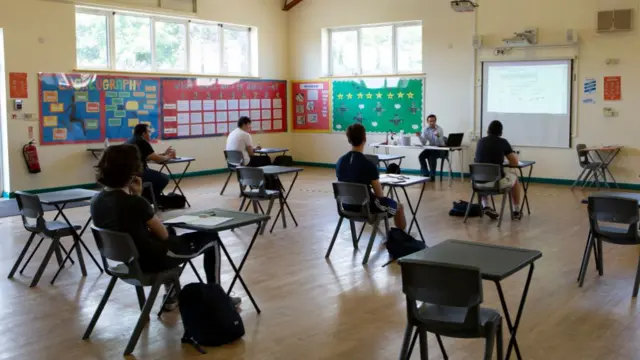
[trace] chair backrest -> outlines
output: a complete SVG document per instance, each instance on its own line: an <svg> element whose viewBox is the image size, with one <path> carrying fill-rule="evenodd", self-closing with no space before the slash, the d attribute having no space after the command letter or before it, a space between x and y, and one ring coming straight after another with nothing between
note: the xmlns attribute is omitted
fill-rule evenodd
<svg viewBox="0 0 640 360"><path fill-rule="evenodd" d="M481 276L478 268L438 263L415 263L400 260L402 275L403 291L406 295L407 305L407 315L410 322L419 321L434 329L440 326L455 326L461 330L479 330L480 323L479 312L483 297ZM439 316L418 311L416 300L430 305L434 305L446 313L460 315L455 317L449 316Z"/></svg>
<svg viewBox="0 0 640 360"><path fill-rule="evenodd" d="M377 169L379 166L379 161L380 163L378 156L374 154L364 154L365 158L374 164L376 167Z"/></svg>
<svg viewBox="0 0 640 360"><path fill-rule="evenodd" d="M157 213L159 209L158 210L158 206L153 189L153 184L150 182L144 182L143 185L143 194L144 194L150 197L152 208L153 206L154 213Z"/></svg>
<svg viewBox="0 0 640 360"><path fill-rule="evenodd" d="M502 169L501 165L484 163L469 164L470 171L470 175L472 182L472 186L474 190L482 192L493 191L500 192L500 187L499 182L502 177ZM478 187L477 184L483 184L490 183L493 182L493 187L484 186Z"/></svg>
<svg viewBox="0 0 640 360"><path fill-rule="evenodd" d="M39 197L36 195L20 191L16 191L15 194L17 202L25 229L31 232L41 233L45 231L46 229L44 217L44 212Z"/></svg>
<svg viewBox="0 0 640 360"><path fill-rule="evenodd" d="M143 274L138 261L139 254L134 242L129 234L120 232L113 231L97 227L92 224L91 229L93 234L104 265L105 269L110 269L111 267L106 260L124 264L128 267L130 275L134 277L141 277Z"/></svg>
<svg viewBox="0 0 640 360"><path fill-rule="evenodd" d="M584 144L577 144L576 147L578 158L580 164L589 164L590 160L588 156L589 152L584 150L587 146Z"/></svg>
<svg viewBox="0 0 640 360"><path fill-rule="evenodd" d="M265 177L263 169L259 168L249 167L237 167L236 169L239 182L243 193L247 187L252 190L258 190L258 196L266 195L265 182Z"/></svg>
<svg viewBox="0 0 640 360"><path fill-rule="evenodd" d="M228 169L233 170L234 170L238 167L243 166L244 159L243 155L241 151L231 150L224 150L225 160L226 158Z"/></svg>
<svg viewBox="0 0 640 360"><path fill-rule="evenodd" d="M637 200L617 197L614 195L593 195L588 198L588 211L591 231L596 235L613 240L635 242L640 240L638 234L639 214L638 210L639 204ZM601 227L600 222L611 224L616 226L607 226ZM617 229L625 230L626 227L626 233Z"/></svg>
<svg viewBox="0 0 640 360"><path fill-rule="evenodd" d="M339 182L332 183L334 195L336 201L338 213L342 216L348 218L365 218L370 219L371 215L369 207L370 197L369 187L366 185L357 183Z"/></svg>

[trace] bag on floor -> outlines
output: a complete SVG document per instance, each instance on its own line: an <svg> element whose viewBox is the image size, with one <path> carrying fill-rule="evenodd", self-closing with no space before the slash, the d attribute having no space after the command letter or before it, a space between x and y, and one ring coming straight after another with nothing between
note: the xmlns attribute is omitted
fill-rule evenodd
<svg viewBox="0 0 640 360"><path fill-rule="evenodd" d="M469 203L462 200L456 201L458 202L453 202L453 207L449 212L449 216L464 217L468 207ZM471 204L471 206L468 217L480 217L482 214L482 208L480 204Z"/></svg>
<svg viewBox="0 0 640 360"><path fill-rule="evenodd" d="M386 247L389 254L393 259L398 259L416 252L426 248L426 244L425 243L414 238L401 229L393 228L388 231L387 238Z"/></svg>
<svg viewBox="0 0 640 360"><path fill-rule="evenodd" d="M281 183L277 175L265 175L265 189L267 190L271 190L280 191L281 189Z"/></svg>
<svg viewBox="0 0 640 360"><path fill-rule="evenodd" d="M219 284L189 283L179 292L179 307L184 329L183 343L189 343L202 353L206 352L199 346L220 346L231 343L245 335L245 331L242 319L236 310L229 297Z"/></svg>
<svg viewBox="0 0 640 360"><path fill-rule="evenodd" d="M386 170L387 175L388 174L401 174L401 169L399 165L395 163L390 163Z"/></svg>
<svg viewBox="0 0 640 360"><path fill-rule="evenodd" d="M172 192L167 195L162 195L156 200L159 207L165 210L176 209L183 209L186 205L186 199L184 196Z"/></svg>
<svg viewBox="0 0 640 360"><path fill-rule="evenodd" d="M274 165L281 166L293 166L294 164L292 156L284 155L279 155L281 156L277 156L274 160Z"/></svg>

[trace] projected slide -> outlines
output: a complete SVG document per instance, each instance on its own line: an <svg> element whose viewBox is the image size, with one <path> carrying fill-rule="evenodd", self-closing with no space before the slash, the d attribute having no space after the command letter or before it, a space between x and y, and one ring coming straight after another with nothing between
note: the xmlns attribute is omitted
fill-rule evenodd
<svg viewBox="0 0 640 360"><path fill-rule="evenodd" d="M567 74L569 70L569 64L518 65L516 64L498 67L488 67L488 99L487 112L498 113L543 114L568 114L569 89L567 87Z"/></svg>

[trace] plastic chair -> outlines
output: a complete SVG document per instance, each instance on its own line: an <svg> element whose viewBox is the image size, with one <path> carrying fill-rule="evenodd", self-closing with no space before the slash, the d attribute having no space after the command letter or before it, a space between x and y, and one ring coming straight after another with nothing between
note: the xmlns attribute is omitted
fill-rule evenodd
<svg viewBox="0 0 640 360"><path fill-rule="evenodd" d="M101 256L105 270L111 279L104 294L83 336L83 340L88 340L107 302L118 279L135 287L141 312L123 355L128 355L132 353L144 328L159 291L163 284L169 281L173 283L177 293L180 291L179 276L182 268L178 267L157 273L143 273L140 267L138 259L139 255L136 247L130 235L99 228L92 225L91 229ZM151 286L151 291L146 299L143 287ZM115 267L109 265L108 260L118 263Z"/></svg>
<svg viewBox="0 0 640 360"><path fill-rule="evenodd" d="M247 211L249 206L252 205L255 213L265 213L259 201L270 201L265 215L270 215L276 198L279 200L281 211L284 211L284 200L279 190L267 190L265 187L265 177L263 169L250 167L238 167L236 170L241 189L241 197L243 198L239 210ZM261 224L260 234L263 234L269 220ZM273 225L270 231L273 232ZM285 222L283 215L283 223Z"/></svg>
<svg viewBox="0 0 640 360"><path fill-rule="evenodd" d="M370 212L370 195L368 186L363 184L340 182L333 182L333 191L339 216L339 220L329 247L324 258L329 258L343 221L345 218L349 220L354 250L357 250L360 236L356 236L355 222L360 222L372 224L372 230L362 263L367 264L377 232L380 221L384 219L385 227L385 231L389 230L388 218L386 213L381 213L375 214Z"/></svg>
<svg viewBox="0 0 640 360"><path fill-rule="evenodd" d="M229 172L228 176L225 182L221 191L220 195L224 195L223 194L232 175L236 170L239 167L244 165L244 159L243 155L241 151L229 150L225 150L224 153L225 158Z"/></svg>
<svg viewBox="0 0 640 360"><path fill-rule="evenodd" d="M485 338L485 347L484 360L492 360L494 342L496 342L498 360L503 358L502 317L497 310L480 307L483 297L481 276L478 268L457 266L446 264L418 262L400 259L402 273L403 291L406 297L407 324L400 356L400 360L409 359L418 336L420 340L420 359L428 360L427 331L435 334L444 358L448 358L440 336L459 338ZM412 334L415 327L416 331L412 340ZM417 301L422 303L419 307Z"/></svg>
<svg viewBox="0 0 640 360"><path fill-rule="evenodd" d="M151 200L151 204L155 213L156 213L160 210L159 209L155 195L153 191L153 184L150 182L144 182L143 185L143 194L146 199L147 197Z"/></svg>
<svg viewBox="0 0 640 360"><path fill-rule="evenodd" d="M16 191L15 195L22 219L24 227L31 234L13 267L9 273L8 278L12 278L20 265L31 245L36 235L41 236L40 240L27 260L20 271L22 273L46 237L46 239L51 239L51 243L39 267L30 284L30 288L36 286L40 279L50 260L51 256L55 253L58 263L62 265L62 257L61 250L67 255L69 254L59 241L62 237L73 236L76 243L79 240L76 231L81 229L81 226L69 226L66 222L60 221L46 221L44 218L44 212L39 197L36 195L20 191ZM81 264L82 274L86 276L86 271L79 243L76 248L78 256L78 260Z"/></svg>
<svg viewBox="0 0 640 360"><path fill-rule="evenodd" d="M587 184L589 179L593 177L596 185L599 190L600 188L600 184L598 171L603 171L603 181L604 179L604 171L602 162L592 162L589 156L589 151L585 151L586 145L584 144L577 144L576 149L578 157L580 167L582 168L582 171L578 177L572 185L571 189L573 189L579 182L583 188Z"/></svg>
<svg viewBox="0 0 640 360"><path fill-rule="evenodd" d="M595 195L588 198L588 208L590 231L582 261L581 268L579 274L579 287L582 287L587 269L592 248L595 252L597 269L600 276L603 276L603 248L602 243L606 242L619 245L640 245L640 236L638 233L639 217L638 210L639 205L637 200L622 198L613 196L599 195ZM640 257L639 259L632 296L637 298L640 282Z"/></svg>
<svg viewBox="0 0 640 360"><path fill-rule="evenodd" d="M495 164L470 164L470 174L473 192L472 193L463 222L466 223L473 200L476 194L478 195L478 202L482 207L481 200L481 196L486 196L503 195L499 219L497 226L500 227L507 198L509 199L509 204L511 216L511 219L513 219L511 192L511 188L500 188L500 181L502 178L502 166ZM481 217L483 215L481 211Z"/></svg>

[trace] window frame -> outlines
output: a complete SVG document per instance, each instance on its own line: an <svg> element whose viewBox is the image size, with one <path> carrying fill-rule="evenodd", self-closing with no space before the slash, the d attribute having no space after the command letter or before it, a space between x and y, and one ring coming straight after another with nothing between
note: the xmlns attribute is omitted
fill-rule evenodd
<svg viewBox="0 0 640 360"><path fill-rule="evenodd" d="M128 70L117 69L116 64L115 21L115 15L120 14L128 16L135 16L150 19L151 68L148 73L171 74L186 74L202 76L241 76L253 77L259 75L252 73L254 55L251 34L255 27L198 20L131 11L115 10L81 6L76 6L75 11L76 15L81 13L92 15L107 16L107 67L89 68L79 66L76 51L76 69L89 71L94 70L120 72L129 72ZM184 69L159 69L156 60L156 22L171 23L185 25L186 31L185 59L186 64ZM220 64L219 73L191 72L191 49L192 43L190 34L191 30L191 24L214 27L218 33L219 60ZM224 50L224 28L240 31L245 29L248 33L247 60L247 65L246 73L235 73L231 74L225 71L224 66L225 55ZM141 72L134 70L130 72Z"/></svg>
<svg viewBox="0 0 640 360"><path fill-rule="evenodd" d="M398 71L398 29L404 27L419 26L423 29L423 21L404 21L406 22L384 23L332 28L327 28L327 50L324 56L328 59L327 64L328 76L357 76L370 75L374 76L395 75L403 75L416 73L412 71ZM391 40L392 54L392 72L388 74L364 73L362 63L362 29L381 27L384 26L392 26ZM334 33L347 32L350 31L356 31L357 67L357 71L352 74L335 74L332 58L332 39ZM418 73L422 73L422 68ZM423 57L423 53L420 55Z"/></svg>

